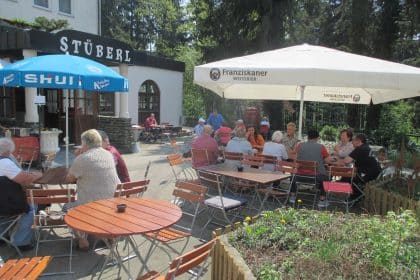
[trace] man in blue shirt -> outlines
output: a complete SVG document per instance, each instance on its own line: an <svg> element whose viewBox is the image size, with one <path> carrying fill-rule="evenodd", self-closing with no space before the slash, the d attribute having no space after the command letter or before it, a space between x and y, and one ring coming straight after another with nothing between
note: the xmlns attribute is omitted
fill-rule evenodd
<svg viewBox="0 0 420 280"><path fill-rule="evenodd" d="M209 115L209 116L207 120L207 124L211 125L213 129L213 131L215 131L220 128L221 124L225 121L224 120L223 116L219 113L218 113L216 109Z"/></svg>

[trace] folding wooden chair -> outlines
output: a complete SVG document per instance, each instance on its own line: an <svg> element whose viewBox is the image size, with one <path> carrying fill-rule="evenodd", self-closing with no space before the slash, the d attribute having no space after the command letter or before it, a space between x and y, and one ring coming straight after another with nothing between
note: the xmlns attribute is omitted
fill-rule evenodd
<svg viewBox="0 0 420 280"><path fill-rule="evenodd" d="M255 191L259 184L250 181L238 179L229 179L226 185L226 190L234 194L239 194L239 196L244 196L242 195L248 194L251 199L254 200ZM261 168L264 164L264 158L260 156L248 155L242 155L242 159L240 161L240 165L252 168Z"/></svg>
<svg viewBox="0 0 420 280"><path fill-rule="evenodd" d="M0 269L0 279L8 279L13 280L11 279L19 280L23 279L28 280L32 280L37 279L46 268L52 258L51 256L46 256L42 257L38 257L17 259L12 259L7 261Z"/></svg>
<svg viewBox="0 0 420 280"><path fill-rule="evenodd" d="M260 156L263 157L263 162L264 164L263 169L265 170L274 171L278 160L276 156L270 155L261 154Z"/></svg>
<svg viewBox="0 0 420 280"><path fill-rule="evenodd" d="M353 183L353 179L355 175L355 167L346 167L330 166L329 171L330 181L323 181L323 187L326 193L326 198L329 203L339 203L344 204L346 208L347 213L354 202L350 198L353 192L353 188L352 187ZM343 181L337 181L341 179Z"/></svg>
<svg viewBox="0 0 420 280"><path fill-rule="evenodd" d="M135 196L137 197L141 197L147 189L150 182L150 180L141 180L137 181L129 182L118 184L116 190L114 194L114 197L120 197L124 196L128 198L129 197Z"/></svg>
<svg viewBox="0 0 420 280"><path fill-rule="evenodd" d="M39 155L39 149L31 147L27 147L24 146L20 147L19 148L16 155L16 159L22 167L22 168L26 166L27 167L27 171L29 171L31 167L33 162L37 160Z"/></svg>
<svg viewBox="0 0 420 280"><path fill-rule="evenodd" d="M223 154L224 159L227 160L237 161L241 161L243 157L243 154L238 152L230 152L224 151Z"/></svg>
<svg viewBox="0 0 420 280"><path fill-rule="evenodd" d="M154 242L157 241L169 248L173 251L177 252L170 244L187 239L181 252L183 252L188 243L189 237L191 236L195 222L200 210L200 206L202 206L205 199L208 188L199 184L182 181L177 181L173 193L174 198L173 203L181 206L183 213L183 217L181 221L171 227L163 229L157 232L146 233L145 236ZM147 257L145 259L147 260L153 250L152 245Z"/></svg>
<svg viewBox="0 0 420 280"><path fill-rule="evenodd" d="M42 239L42 233L44 229L49 234L53 233L57 236L55 229L62 228L68 229L67 225L64 221L64 212L50 210L53 204L61 204L73 202L75 201L75 197L76 191L70 187L66 189L27 189L27 195L28 199L31 204L40 205L51 205L46 210L34 215L34 227L36 239L36 249L35 254L37 257L40 243L43 243L57 241L69 241L70 245L69 254L56 256L57 257L69 257L69 270L65 272L51 273L51 275L60 274L73 273L72 268L73 237L69 229L70 236L66 237L60 237L57 239L47 239L47 235Z"/></svg>
<svg viewBox="0 0 420 280"><path fill-rule="evenodd" d="M205 264L211 254L214 247L217 239L215 238L195 249L174 259L170 264L168 272L165 274L154 271L149 272L146 274L137 278L137 280L150 280L154 279L167 280L171 280L187 272L191 272L194 268L199 270L197 272L193 272L195 277L193 279L201 279L205 265Z"/></svg>
<svg viewBox="0 0 420 280"><path fill-rule="evenodd" d="M198 174L199 180L201 184L210 188L215 188L217 191L217 195L209 198L204 201L204 204L210 209L209 218L207 222L203 227L203 229L200 235L201 236L206 228L211 223L222 225L214 222L218 220L226 222L229 224L232 224L234 219L238 216L240 208L246 205L247 201L245 198L230 196L222 194L222 177L219 175L199 170L198 169ZM237 213L230 219L227 215L233 212ZM221 218L217 217L217 212L221 212L222 216Z"/></svg>
<svg viewBox="0 0 420 280"><path fill-rule="evenodd" d="M284 202L284 198L288 196L287 190L283 189L279 186L270 185L269 187L265 188L257 188L257 195L260 202L260 207L258 213L262 211L269 198L272 198L277 207L282 206ZM277 161L274 172L280 172L284 174L288 174L292 177L296 173L297 167L296 163L284 161L279 161L275 160ZM289 180L289 184L292 182ZM261 200L261 195L263 197Z"/></svg>
<svg viewBox="0 0 420 280"><path fill-rule="evenodd" d="M22 215L18 214L16 215L5 217L0 217L0 229L4 229L0 232L0 240L4 241L6 244L14 248L19 256L22 257L22 254L20 250L17 246L12 243L11 238L11 233L14 227L17 223Z"/></svg>
<svg viewBox="0 0 420 280"><path fill-rule="evenodd" d="M312 209L316 208L314 207L318 197L319 191L317 186L318 162L314 161L297 160L295 166L289 170L291 172L295 172L292 177L291 182L288 193L287 198L294 206L298 197L303 201L312 201ZM293 183L296 183L296 193L294 201L290 201L290 196L291 190ZM308 196L313 198L311 199L307 199ZM301 194L302 196L298 196Z"/></svg>
<svg viewBox="0 0 420 280"><path fill-rule="evenodd" d="M177 154L173 154L167 155L167 159L168 161L175 179L175 181L180 180L189 180L191 181L195 179L194 175L195 171L187 165L181 153L175 153Z"/></svg>
<svg viewBox="0 0 420 280"><path fill-rule="evenodd" d="M191 156L193 168L202 166L206 166L210 165L210 162L207 150L205 149L203 149L191 148Z"/></svg>

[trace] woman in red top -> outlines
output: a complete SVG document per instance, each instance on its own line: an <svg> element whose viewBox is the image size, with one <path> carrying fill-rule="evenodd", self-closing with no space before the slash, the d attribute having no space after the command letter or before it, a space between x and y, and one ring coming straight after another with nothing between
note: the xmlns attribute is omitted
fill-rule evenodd
<svg viewBox="0 0 420 280"><path fill-rule="evenodd" d="M265 143L265 141L262 135L258 133L258 131L253 127L249 127L247 131L247 139L251 144L251 145L253 148L258 150L261 151Z"/></svg>

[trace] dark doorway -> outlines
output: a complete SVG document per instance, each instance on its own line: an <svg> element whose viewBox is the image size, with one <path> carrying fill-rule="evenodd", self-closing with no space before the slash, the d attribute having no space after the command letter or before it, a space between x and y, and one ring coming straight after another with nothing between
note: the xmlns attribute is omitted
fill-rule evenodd
<svg viewBox="0 0 420 280"><path fill-rule="evenodd" d="M160 91L157 85L154 81L150 80L146 80L140 87L138 94L139 99L138 110L138 124L143 125L147 117L153 112L158 123L160 123Z"/></svg>

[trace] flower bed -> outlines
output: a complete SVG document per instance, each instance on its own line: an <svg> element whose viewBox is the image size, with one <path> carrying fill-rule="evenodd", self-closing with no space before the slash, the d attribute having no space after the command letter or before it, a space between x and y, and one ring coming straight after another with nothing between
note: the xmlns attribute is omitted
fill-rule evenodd
<svg viewBox="0 0 420 280"><path fill-rule="evenodd" d="M238 250L257 279L407 279L417 279L420 274L420 238L418 234L419 227L412 212L406 211L398 215L390 212L385 218L338 214L306 210L291 209L278 209L273 212L265 212L253 225L248 223L227 235L228 242ZM231 271L229 258L224 257L224 266L218 266L218 270ZM212 263L218 261L216 256ZM213 270L215 276L217 271Z"/></svg>

